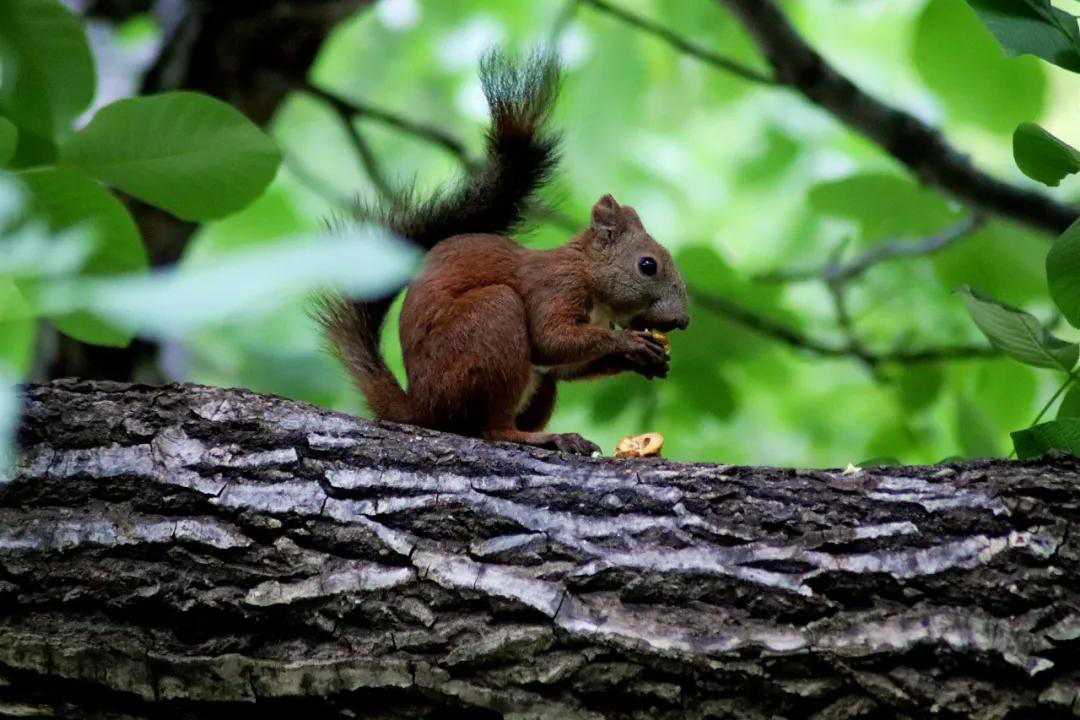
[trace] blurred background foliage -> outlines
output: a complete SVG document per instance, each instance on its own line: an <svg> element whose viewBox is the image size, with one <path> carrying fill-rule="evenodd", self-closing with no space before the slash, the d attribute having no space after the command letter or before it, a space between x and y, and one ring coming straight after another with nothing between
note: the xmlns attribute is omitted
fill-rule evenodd
<svg viewBox="0 0 1080 720"><path fill-rule="evenodd" d="M965 283L1055 322L1043 267L1051 236L996 217L964 226L972 212L918 182L894 158L794 92L744 80L626 22L602 3L543 0L381 0L336 24L314 56L305 86L292 87L266 126L281 148L283 163L268 189L243 211L199 225L178 256L181 267L231 266L239 274L252 273L229 256L320 230L328 220L349 215L354 197L374 198L387 183L414 181L423 192L448 180L481 155L486 112L476 75L478 56L494 44L521 51L543 42L557 46L567 71L554 120L566 137L563 164L523 242L532 247L554 247L586 221L588 208L605 191L636 208L653 235L672 250L695 294L691 328L672 335L672 375L664 382L629 376L563 385L551 430L579 432L609 449L625 434L660 430L670 458L790 466L833 466L880 457L920 464L954 456L1006 455L1010 431L1028 425L1061 379L994 355L953 292ZM1075 146L1080 144L1080 77L1027 56L1008 58L968 5L960 0L813 0L781 5L807 41L868 92L942 129L951 142L984 171L1021 186L1036 187L1015 168L1010 139L1016 124L1034 120ZM326 353L302 302L246 310L164 337L151 356L160 379L245 387L354 413L365 411L342 371ZM89 19L99 78L95 107L136 91L169 30L161 14L148 11ZM766 65L739 22L718 3L698 0L610 0L612 5L668 29L684 41L764 71ZM0 321L0 340L9 375L44 380L58 344L53 331L38 324L36 338ZM827 271L885 243L920 241L960 228L939 252L887 259L838 282ZM180 292L156 308L162 325L191 298ZM1047 193L1075 203L1080 186L1074 176ZM401 375L394 317L387 328L386 354ZM905 353L925 350L930 359L905 360ZM1059 326L1058 335L1075 341L1076 331ZM68 4L86 13L94 3ZM259 272L290 272L281 264Z"/></svg>

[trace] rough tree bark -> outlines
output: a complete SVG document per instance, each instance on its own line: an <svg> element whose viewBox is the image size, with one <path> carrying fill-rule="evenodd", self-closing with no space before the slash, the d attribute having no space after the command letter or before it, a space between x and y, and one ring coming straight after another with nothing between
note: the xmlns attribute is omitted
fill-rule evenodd
<svg viewBox="0 0 1080 720"><path fill-rule="evenodd" d="M315 717L434 718L1055 718L1080 714L1080 540L1069 530L1078 517L1080 466L1073 458L841 472L575 458L360 420L249 392L189 386L154 387L63 381L27 389L18 471L0 487L0 715L131 718L224 717L257 700L259 709Z"/></svg>

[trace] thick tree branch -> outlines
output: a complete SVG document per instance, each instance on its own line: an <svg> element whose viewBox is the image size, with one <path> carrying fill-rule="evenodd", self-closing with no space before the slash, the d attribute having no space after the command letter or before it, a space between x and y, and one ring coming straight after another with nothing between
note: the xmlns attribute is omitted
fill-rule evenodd
<svg viewBox="0 0 1080 720"><path fill-rule="evenodd" d="M988 462L850 473L576 458L352 418L248 392L189 386L149 387L64 381L28 389L20 438L24 454L13 481L0 485L0 714L13 716L158 718L233 717L256 700L259 714L310 717L619 720L950 718L1067 718L1080 696L1080 535L1070 529L1080 518L1080 469L1073 458L1031 463Z"/></svg>
<svg viewBox="0 0 1080 720"><path fill-rule="evenodd" d="M1008 217L1055 235L1062 232L1078 218L1078 211L1039 192L1018 187L992 177L973 166L969 158L950 145L941 133L920 120L869 95L831 65L798 34L773 0L717 0L731 9L746 27L773 68L777 81L795 90L833 115L847 126L874 142L910 169L922 182L938 188L972 208Z"/></svg>
<svg viewBox="0 0 1080 720"><path fill-rule="evenodd" d="M672 31L604 0L581 0L586 4L666 42L674 48L722 70L758 83L787 86L799 92L852 129L868 138L909 168L923 182L938 188L974 209L1004 216L1056 235L1064 231L1080 214L1077 210L1036 191L1022 188L994 178L972 165L970 159L951 146L941 133L920 120L869 95L831 65L795 31L773 0L717 0L734 11L754 38L775 73L769 76L696 46Z"/></svg>

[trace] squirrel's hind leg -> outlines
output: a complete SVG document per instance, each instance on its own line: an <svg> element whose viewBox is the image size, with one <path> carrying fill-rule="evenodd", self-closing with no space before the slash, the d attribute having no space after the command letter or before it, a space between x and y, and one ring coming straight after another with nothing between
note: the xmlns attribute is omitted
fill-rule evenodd
<svg viewBox="0 0 1080 720"><path fill-rule="evenodd" d="M540 375L540 380L527 404L516 417L515 425L517 429L525 431L540 431L544 429L554 410L556 399L556 379L549 374Z"/></svg>
<svg viewBox="0 0 1080 720"><path fill-rule="evenodd" d="M539 446L577 454L590 455L594 452L599 452L599 447L576 433L562 434L538 432L547 424L554 409L556 398L556 379L549 375L544 375L525 409L517 415L515 422L516 430L491 430L486 435L487 439L507 441Z"/></svg>

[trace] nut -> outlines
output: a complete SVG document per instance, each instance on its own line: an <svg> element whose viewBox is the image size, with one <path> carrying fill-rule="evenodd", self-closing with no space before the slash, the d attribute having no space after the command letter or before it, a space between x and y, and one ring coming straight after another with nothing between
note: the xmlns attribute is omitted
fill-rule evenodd
<svg viewBox="0 0 1080 720"><path fill-rule="evenodd" d="M664 442L663 436L655 432L634 436L628 436L620 440L615 450L615 457L636 457L659 456Z"/></svg>
<svg viewBox="0 0 1080 720"><path fill-rule="evenodd" d="M649 335L658 341L663 347L665 354L670 355L670 341L664 333L650 329L648 331Z"/></svg>

